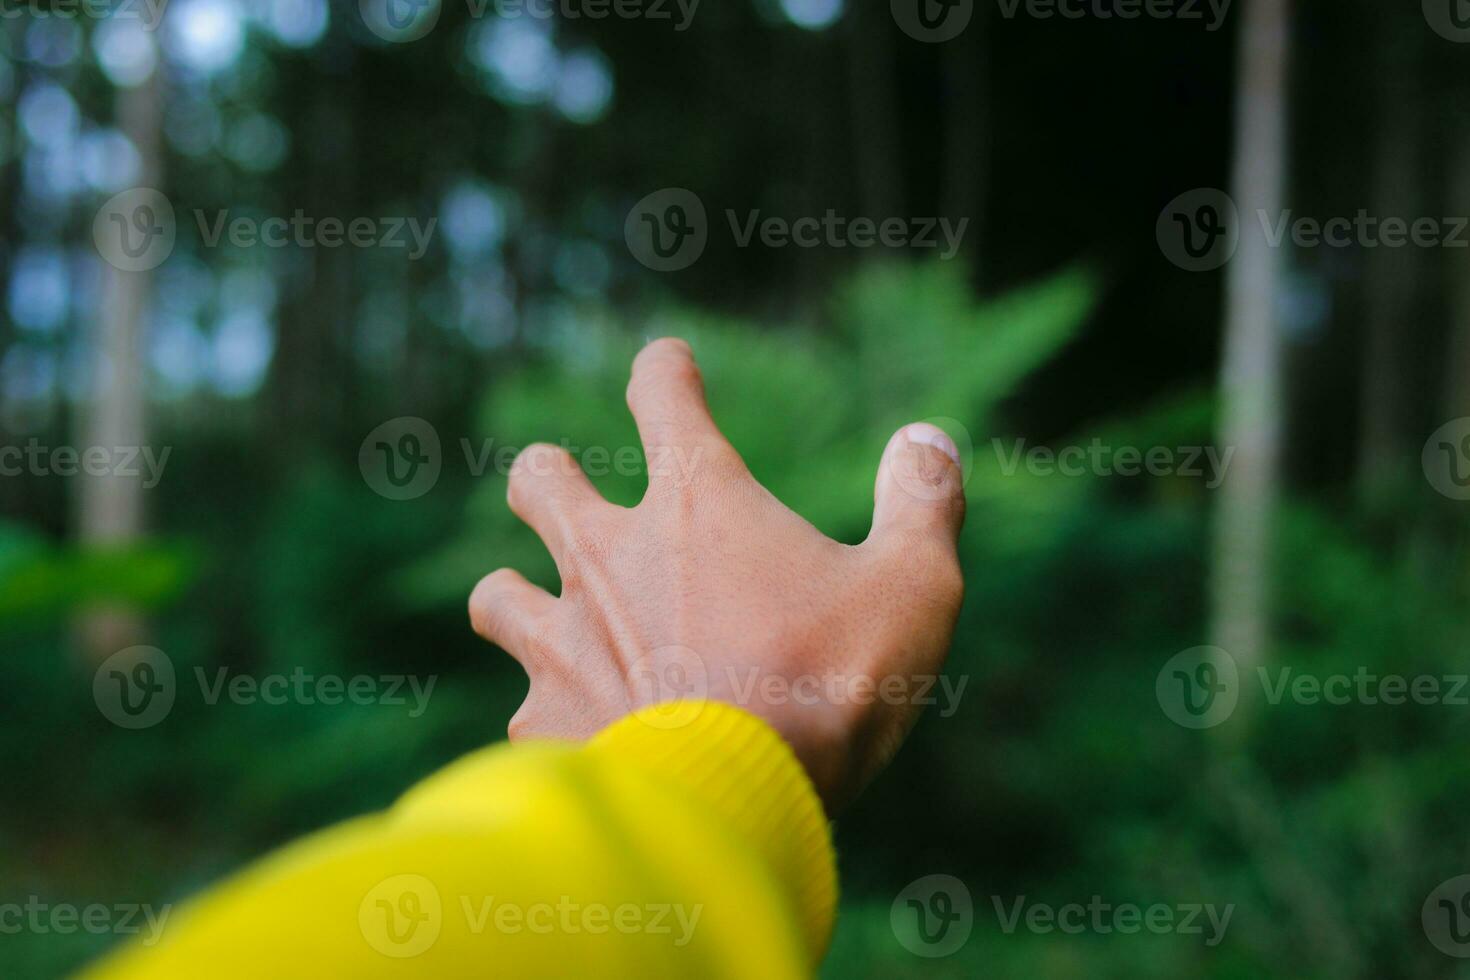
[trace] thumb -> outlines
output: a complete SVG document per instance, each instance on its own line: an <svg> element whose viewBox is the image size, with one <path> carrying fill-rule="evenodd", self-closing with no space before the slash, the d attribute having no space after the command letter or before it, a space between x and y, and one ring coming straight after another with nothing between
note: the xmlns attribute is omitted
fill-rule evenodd
<svg viewBox="0 0 1470 980"><path fill-rule="evenodd" d="M920 421L903 427L891 437L881 460L875 484L875 514L869 542L906 533L933 536L937 542L952 548L963 523L965 503L960 455L954 442L940 427Z"/></svg>

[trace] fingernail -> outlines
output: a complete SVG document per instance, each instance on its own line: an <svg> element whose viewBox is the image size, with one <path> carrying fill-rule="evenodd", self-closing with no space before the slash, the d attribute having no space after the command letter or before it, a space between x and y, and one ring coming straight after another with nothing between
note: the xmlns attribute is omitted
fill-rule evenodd
<svg viewBox="0 0 1470 980"><path fill-rule="evenodd" d="M914 423L906 428L905 433L907 440L912 444L921 444L931 446L942 451L952 459L958 466L962 466L957 446L947 433L938 427L929 423Z"/></svg>

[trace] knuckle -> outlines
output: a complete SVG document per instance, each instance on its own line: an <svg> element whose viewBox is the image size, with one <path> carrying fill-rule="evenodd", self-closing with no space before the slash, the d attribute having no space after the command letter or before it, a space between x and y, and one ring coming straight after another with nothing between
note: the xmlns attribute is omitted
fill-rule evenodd
<svg viewBox="0 0 1470 980"><path fill-rule="evenodd" d="M963 571L957 556L951 551L946 557L935 562L933 575L935 594L945 606L957 607L962 603L965 589Z"/></svg>
<svg viewBox="0 0 1470 980"><path fill-rule="evenodd" d="M945 538L927 529L912 528L894 532L887 544L893 560L909 571L938 599L958 598L963 590L962 570L955 547Z"/></svg>
<svg viewBox="0 0 1470 980"><path fill-rule="evenodd" d="M568 535L566 554L574 566L599 566L605 563L607 556L607 544L599 532L583 527L571 529Z"/></svg>
<svg viewBox="0 0 1470 980"><path fill-rule="evenodd" d="M551 622L543 620L536 623L527 631L524 646L527 656L528 665L542 664L554 659L561 645L558 640L555 627Z"/></svg>
<svg viewBox="0 0 1470 980"><path fill-rule="evenodd" d="M649 475L670 491L718 488L749 477L749 472L739 453L722 438L710 438L701 433L691 432L686 439L650 447L645 451Z"/></svg>
<svg viewBox="0 0 1470 980"><path fill-rule="evenodd" d="M507 724L507 736L512 742L526 739L534 734L534 727L528 710L529 704L529 699L518 709Z"/></svg>
<svg viewBox="0 0 1470 980"><path fill-rule="evenodd" d="M602 529L584 524L577 524L566 527L563 537L564 545L558 563L562 595L578 592L586 582L606 579L610 556L610 545Z"/></svg>

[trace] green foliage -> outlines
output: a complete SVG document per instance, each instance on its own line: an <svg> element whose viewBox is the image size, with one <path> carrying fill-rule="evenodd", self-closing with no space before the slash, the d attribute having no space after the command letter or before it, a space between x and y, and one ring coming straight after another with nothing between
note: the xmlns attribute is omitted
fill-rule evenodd
<svg viewBox="0 0 1470 980"><path fill-rule="evenodd" d="M473 443L518 448L534 441L560 442L581 458L593 482L612 501L630 506L640 498L645 481L641 447L623 401L629 364L643 336L678 335L690 341L699 359L713 415L756 477L789 506L831 536L852 542L865 536L871 515L873 477L888 437L903 423L927 418L950 430L974 467L968 491L976 501L1018 494L1018 478L999 476L990 457L974 460L975 437L990 425L1002 399L1079 329L1095 288L1088 274L1072 271L994 303L977 304L956 265L936 263L924 267L880 266L840 288L831 307L832 332L811 323L770 331L756 324L679 309L656 317L637 335L598 319L569 341L583 356L569 363L542 366L507 378L490 393ZM503 472L488 472L471 499L464 527L449 547L414 566L400 581L406 597L423 604L459 602L477 576L498 565L515 566L548 585L555 575L541 544L505 509ZM636 465L618 467L619 458L637 459Z"/></svg>
<svg viewBox="0 0 1470 980"><path fill-rule="evenodd" d="M15 524L0 524L0 626L13 621L45 621L94 603L123 603L142 609L156 608L179 596L194 571L197 562L188 547L152 542L106 549L83 549L53 546L39 535Z"/></svg>
<svg viewBox="0 0 1470 980"><path fill-rule="evenodd" d="M628 361L646 334L686 335L699 353L714 415L761 481L822 530L851 542L867 533L874 468L889 433L912 419L942 417L966 450L970 513L960 548L968 588L946 676L963 690L955 711L928 710L897 762L837 826L845 899L827 976L1263 977L1446 976L1418 929L1417 907L1432 886L1464 868L1463 816L1470 801L1466 709L1267 704L1250 684L1235 717L1215 732L1186 731L1167 720L1154 699L1155 674L1173 653L1204 642L1210 490L1200 478L1041 475L1009 464L1009 399L1074 336L1096 289L1089 275L1072 271L995 302L976 302L953 266L877 267L836 291L824 322L758 326L678 308L631 329L597 316L566 340L568 354L505 371L490 388L465 440L487 469L468 483L453 476L459 438L441 426L447 465L439 488L410 505L371 494L348 461L289 471L245 517L222 502L167 531L188 544L104 559L69 553L11 526L0 535L0 604L14 629L0 661L0 690L15 693L0 745L26 809L0 814L0 842L47 832L71 863L43 874L14 846L0 847L0 874L54 900L179 899L250 857L311 828L385 803L446 760L499 737L525 686L519 668L468 633L462 604L474 580L505 564L556 584L544 546L505 509L504 452L536 440L567 441L609 499L632 505L643 491L641 450L623 399ZM1345 513L1297 500L1278 514L1275 590L1279 642L1267 665L1324 675L1369 667L1411 675L1463 673L1465 573L1431 535L1387 549ZM206 705L185 698L158 728L128 733L108 725L90 704L90 674L64 655L69 611L104 594L150 603L158 637L187 683L197 669L435 675L431 710L416 719L393 707ZM1209 949L1196 937L1003 932L994 908L1026 895L1030 901L1234 904L1228 939ZM930 962L902 950L889 923L889 905L908 881L942 871L967 881L977 914L974 936L954 957ZM1210 393L1185 389L1122 417L1083 421L1055 445L1206 446L1214 425ZM8 973L53 973L94 951L57 937L0 949Z"/></svg>

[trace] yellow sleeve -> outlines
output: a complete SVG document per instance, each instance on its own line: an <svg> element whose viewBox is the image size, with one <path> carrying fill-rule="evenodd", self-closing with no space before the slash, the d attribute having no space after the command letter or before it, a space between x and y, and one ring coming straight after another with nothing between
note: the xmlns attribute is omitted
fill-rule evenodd
<svg viewBox="0 0 1470 980"><path fill-rule="evenodd" d="M652 707L616 722L584 745L547 742L494 746L469 755L417 785L385 813L350 821L295 843L222 884L165 920L156 943L133 943L82 975L89 980L232 980L538 977L810 977L830 938L836 899L835 865L822 807L798 762L775 731L748 713L717 702L686 702L675 707Z"/></svg>

